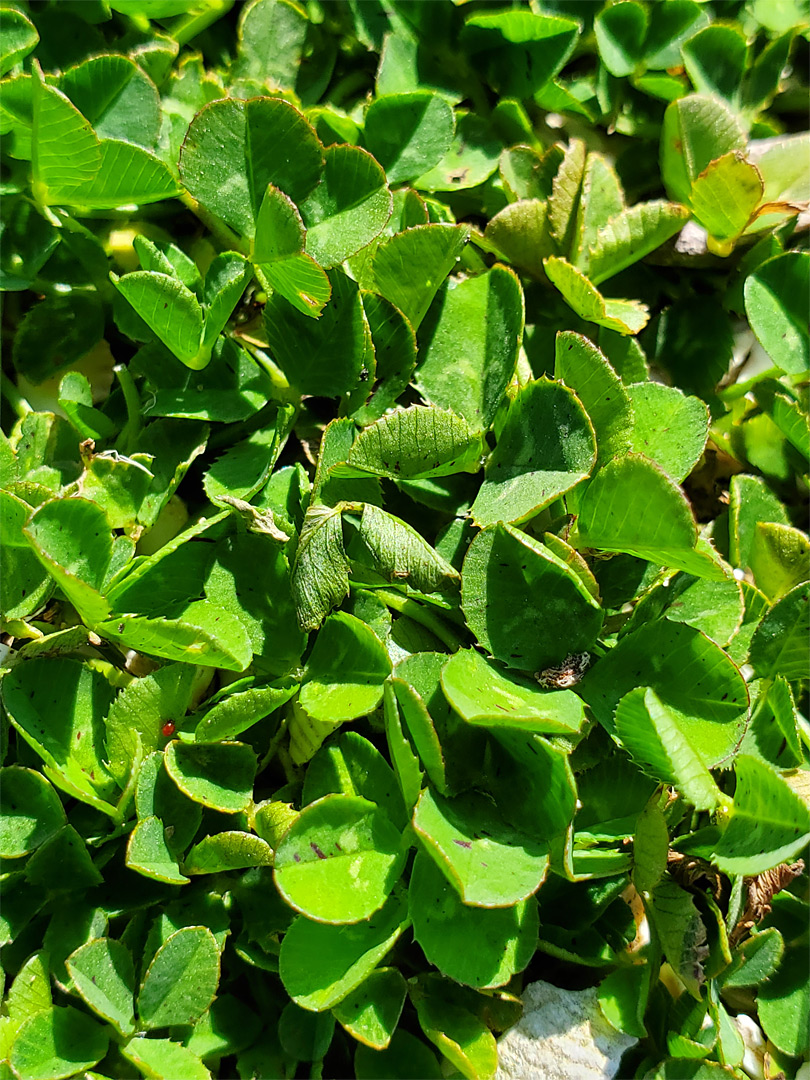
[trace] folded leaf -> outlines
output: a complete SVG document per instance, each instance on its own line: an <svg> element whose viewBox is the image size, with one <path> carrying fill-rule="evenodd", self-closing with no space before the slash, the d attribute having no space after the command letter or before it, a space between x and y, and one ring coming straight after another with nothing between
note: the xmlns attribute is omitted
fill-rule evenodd
<svg viewBox="0 0 810 1080"><path fill-rule="evenodd" d="M676 204L659 201L638 204L613 217L598 231L589 251L588 264L588 277L595 286L614 276L655 250L682 228L689 216L686 208Z"/></svg>
<svg viewBox="0 0 810 1080"><path fill-rule="evenodd" d="M667 708L651 688L640 687L625 696L618 705L615 715L615 732L624 747L642 770L660 781L674 785L683 796L699 810L713 810L723 802L723 796L702 760L679 725L677 716Z"/></svg>
<svg viewBox="0 0 810 1080"><path fill-rule="evenodd" d="M649 318L648 308L638 301L606 299L582 273L562 258L551 257L543 260L546 274L577 315L586 320L623 334L637 334L646 324Z"/></svg>
<svg viewBox="0 0 810 1080"><path fill-rule="evenodd" d="M810 808L772 767L747 755L740 755L735 766L737 783L728 821L715 849L713 860L722 871L729 874L757 875L794 858L810 841Z"/></svg>

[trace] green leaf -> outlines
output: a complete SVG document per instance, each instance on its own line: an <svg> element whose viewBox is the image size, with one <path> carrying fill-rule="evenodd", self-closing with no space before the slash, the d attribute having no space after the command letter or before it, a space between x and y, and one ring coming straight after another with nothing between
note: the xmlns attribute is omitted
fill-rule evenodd
<svg viewBox="0 0 810 1080"><path fill-rule="evenodd" d="M459 573L423 540L421 536L405 522L371 504L364 504L362 514L359 536L372 558L375 569L390 581L406 582L422 592L435 592L459 580Z"/></svg>
<svg viewBox="0 0 810 1080"><path fill-rule="evenodd" d="M637 334L647 323L649 316L647 307L638 301L606 299L582 273L564 259L555 256L542 260L547 275L569 305L580 318L623 334Z"/></svg>
<svg viewBox="0 0 810 1080"><path fill-rule="evenodd" d="M279 956L279 973L285 988L293 1001L305 1009L322 1012L342 1002L356 991L394 945L409 924L407 906L398 895L393 895L378 913L347 927L314 922L302 916L296 919L284 937Z"/></svg>
<svg viewBox="0 0 810 1080"><path fill-rule="evenodd" d="M352 415L359 424L364 425L379 419L396 401L411 381L416 362L416 341L414 331L405 316L391 303L375 293L361 291L361 298L371 334L375 361L375 383L370 396Z"/></svg>
<svg viewBox="0 0 810 1080"><path fill-rule="evenodd" d="M385 809L392 822L400 829L404 829L408 819L400 799L393 771L375 745L353 731L346 731L340 737L321 748L312 760L307 771L302 797L305 805L327 794L336 793L361 796Z"/></svg>
<svg viewBox="0 0 810 1080"><path fill-rule="evenodd" d="M271 184L266 191L257 216L252 257L260 272L272 288L300 311L312 317L319 316L331 295L331 284L326 274L310 255L304 253L306 231L298 209L289 197Z"/></svg>
<svg viewBox="0 0 810 1080"><path fill-rule="evenodd" d="M0 12L0 37L3 43L0 49L0 76L4 76L36 46L40 39L36 28L23 12L12 8L2 8Z"/></svg>
<svg viewBox="0 0 810 1080"><path fill-rule="evenodd" d="M196 370L207 365L211 353L202 347L203 321L203 311L195 295L177 279L161 273L137 271L121 278L111 275L113 283L138 314L178 359L188 367Z"/></svg>
<svg viewBox="0 0 810 1080"><path fill-rule="evenodd" d="M580 699L570 691L543 691L534 683L502 670L475 650L461 649L449 659L442 670L442 688L451 706L468 723L485 727L505 727L541 734L572 734L580 731L586 720Z"/></svg>
<svg viewBox="0 0 810 1080"><path fill-rule="evenodd" d="M185 743L176 740L169 743L165 751L165 767L169 775L179 789L195 802L225 813L237 813L247 810L251 802L253 783L256 767L256 754L250 746L239 742Z"/></svg>
<svg viewBox="0 0 810 1080"><path fill-rule="evenodd" d="M548 218L551 236L556 243L558 252L568 256L574 244L581 201L581 188L586 162L586 150L584 142L580 139L572 139L567 147L562 161L552 183L552 192L548 202Z"/></svg>
<svg viewBox="0 0 810 1080"><path fill-rule="evenodd" d="M67 958L67 968L81 997L93 1011L113 1025L122 1036L133 1035L135 1028L133 997L135 986L135 973L131 954L123 943L109 938L101 938L84 944Z"/></svg>
<svg viewBox="0 0 810 1080"><path fill-rule="evenodd" d="M69 372L62 379L59 389L59 404L67 415L70 422L82 439L90 438L99 441L110 437L115 431L115 425L107 416L92 406L92 390L89 382L85 376L77 372Z"/></svg>
<svg viewBox="0 0 810 1080"><path fill-rule="evenodd" d="M520 832L537 840L546 841L559 840L569 827L575 812L577 797L575 783L567 755L540 736L501 728L494 732L489 746L486 767L486 783L502 816Z"/></svg>
<svg viewBox="0 0 810 1080"><path fill-rule="evenodd" d="M462 607L468 624L478 640L495 658L510 667L537 672L563 660L570 654L584 651L592 645L601 628L603 615L599 605L576 574L548 548L511 526L500 524L484 528L474 539L465 558L462 575Z"/></svg>
<svg viewBox="0 0 810 1080"><path fill-rule="evenodd" d="M504 96L520 98L531 97L561 70L574 49L580 27L576 21L554 15L538 14L528 10L512 10L488 14L475 14L467 19L463 35L465 46L471 55L483 54L480 59L484 66L488 80Z"/></svg>
<svg viewBox="0 0 810 1080"><path fill-rule="evenodd" d="M713 861L726 874L758 875L796 856L810 839L810 809L773 768L743 753L737 759L735 768L737 783L729 819L713 854Z"/></svg>
<svg viewBox="0 0 810 1080"><path fill-rule="evenodd" d="M125 140L151 151L157 142L161 122L160 101L155 85L142 68L127 56L107 54L93 57L67 70L60 79L59 88L91 124L99 139Z"/></svg>
<svg viewBox="0 0 810 1080"><path fill-rule="evenodd" d="M142 1075L147 1078L182 1077L186 1080L211 1080L211 1074L198 1057L185 1047L169 1039L159 1039L139 1036L131 1039L121 1047L121 1054L138 1068Z"/></svg>
<svg viewBox="0 0 810 1080"><path fill-rule="evenodd" d="M196 727L195 738L197 742L215 742L219 740L233 738L274 712L294 696L298 688L298 683L289 681L289 685L272 685L254 686L240 692L231 693L223 699L216 702L204 715Z"/></svg>
<svg viewBox="0 0 810 1080"><path fill-rule="evenodd" d="M599 985L598 995L600 1010L613 1028L633 1037L642 1038L646 1036L644 1017L650 991L650 976L649 965L636 965L628 967L619 968L607 975Z"/></svg>
<svg viewBox="0 0 810 1080"><path fill-rule="evenodd" d="M639 687L622 698L614 714L615 734L640 769L657 780L674 785L687 801L699 810L714 811L723 801L723 796L707 769L699 745L694 746L679 724L677 715L671 712L651 688Z"/></svg>
<svg viewBox="0 0 810 1080"><path fill-rule="evenodd" d="M581 196L577 207L574 232L570 253L572 263L584 272L588 272L590 251L596 240L599 230L615 217L622 214L625 208L624 192L616 171L610 162L599 153L591 152L587 155L582 181Z"/></svg>
<svg viewBox="0 0 810 1080"><path fill-rule="evenodd" d="M13 346L12 356L15 368L33 383L39 384L65 368L79 361L102 340L104 332L104 319L103 308L97 296L74 291L64 295L51 297L34 305L20 322Z"/></svg>
<svg viewBox="0 0 810 1080"><path fill-rule="evenodd" d="M681 888L669 878L665 878L653 889L652 902L648 909L657 930L665 955L671 966L695 998L700 998L700 987L704 980L703 963L708 956L707 936L706 929L691 894Z"/></svg>
<svg viewBox="0 0 810 1080"><path fill-rule="evenodd" d="M428 789L422 793L414 812L413 827L427 851L461 895L464 904L482 908L509 907L529 897L540 887L548 868L547 846L520 834L505 823L489 800L478 794L463 795L449 801Z"/></svg>
<svg viewBox="0 0 810 1080"><path fill-rule="evenodd" d="M176 1024L193 1024L212 1003L219 980L219 950L215 939L208 927L190 926L181 929L170 935L154 956L143 978L138 997L138 1014L141 1022L148 1030Z"/></svg>
<svg viewBox="0 0 810 1080"><path fill-rule="evenodd" d="M758 1014L764 1030L769 1038L780 1051L794 1057L806 1055L808 1048L808 1030L810 1026L810 989L807 982L803 951L801 947L789 950L777 972L759 988L757 996Z"/></svg>
<svg viewBox="0 0 810 1080"><path fill-rule="evenodd" d="M36 658L18 666L3 678L3 701L10 720L18 732L43 760L45 774L51 781L71 795L110 814L114 811L108 803L117 796L116 786L104 764L106 757L103 736L102 718L113 696L112 689L102 676L78 662L63 658ZM52 723L55 710L61 719L58 725Z"/></svg>
<svg viewBox="0 0 810 1080"><path fill-rule="evenodd" d="M308 507L292 568L291 588L300 628L305 631L317 629L331 609L338 605L348 593L350 564L343 547L341 509L316 504Z"/></svg>
<svg viewBox="0 0 810 1080"><path fill-rule="evenodd" d="M78 498L50 500L38 508L32 515L24 532L37 556L87 623L92 625L104 619L109 614L109 604L99 593L112 553L112 537L106 517L101 509L87 500Z"/></svg>
<svg viewBox="0 0 810 1080"><path fill-rule="evenodd" d="M731 478L729 489L729 559L733 565L744 569L749 567L757 529L760 523L772 522L788 526L790 522L784 507L762 478L741 474Z"/></svg>
<svg viewBox="0 0 810 1080"><path fill-rule="evenodd" d="M471 509L471 515L478 525L489 525L499 521L518 523L528 520L588 476L596 460L596 443L592 425L580 402L573 392L558 383L543 379L527 383L517 394L511 404L496 447L487 460L485 478Z"/></svg>
<svg viewBox="0 0 810 1080"><path fill-rule="evenodd" d="M220 332L224 329L234 310L252 277L252 267L243 256L236 252L222 252L213 259L206 272L204 290L204 329L203 342L207 347L212 348Z"/></svg>
<svg viewBox="0 0 810 1080"><path fill-rule="evenodd" d="M48 840L66 823L65 812L55 791L40 772L17 765L11 765L0 770L4 802L4 813L0 823L0 856L5 859L16 859L31 853Z"/></svg>
<svg viewBox="0 0 810 1080"><path fill-rule="evenodd" d="M306 252L326 269L335 267L371 242L383 229L391 215L393 203L383 170L370 154L358 147L338 145L327 148L324 153L325 166L320 183L300 205L301 215L307 229Z"/></svg>
<svg viewBox="0 0 810 1080"><path fill-rule="evenodd" d="M32 855L26 866L26 878L33 887L48 893L72 889L87 889L102 883L103 878L91 858L83 839L71 825L66 825Z"/></svg>
<svg viewBox="0 0 810 1080"><path fill-rule="evenodd" d="M89 209L112 209L135 203L145 205L171 198L179 193L179 186L168 168L158 157L141 147L125 141L114 139L104 139L99 142L100 158L100 167L94 178L76 187L61 200L67 204Z"/></svg>
<svg viewBox="0 0 810 1080"><path fill-rule="evenodd" d="M333 1008L333 1015L349 1034L361 1044L374 1050L383 1050L390 1044L402 1011L406 994L406 983L398 969L393 967L384 967L376 969L345 998ZM415 1065L413 1056L409 1055L401 1059L410 1063L420 1076L429 1076L422 1067ZM355 1069L359 1077L360 1071L355 1062Z"/></svg>
<svg viewBox="0 0 810 1080"><path fill-rule="evenodd" d="M372 712L382 700L384 682L391 672L391 663L384 646L368 626L352 615L339 612L327 618L318 636L308 661L301 688L299 699L301 705L313 719L324 721L347 721Z"/></svg>
<svg viewBox="0 0 810 1080"><path fill-rule="evenodd" d="M731 575L720 581L710 581L680 573L673 579L662 579L650 588L636 605L632 617L623 628L623 632L637 629L640 625L660 617L694 626L719 645L725 647L735 637L743 621L744 607L740 583Z"/></svg>
<svg viewBox="0 0 810 1080"><path fill-rule="evenodd" d="M621 699L637 687L651 687L667 708L676 714L679 727L709 769L732 755L743 732L747 718L748 692L740 672L723 651L698 630L684 624L661 620L644 626L625 636L587 672L579 687L579 693L591 708L597 720L611 733L615 730L614 712Z"/></svg>
<svg viewBox="0 0 810 1080"><path fill-rule="evenodd" d="M630 439L634 424L634 416L628 392L601 351L582 335L564 331L556 336L554 376L574 391L587 412L596 436L598 464L602 464L630 448Z"/></svg>
<svg viewBox="0 0 810 1080"><path fill-rule="evenodd" d="M168 719L175 723L185 716L191 697L192 672L189 666L167 664L143 678L135 679L121 691L112 703L105 722L107 751L110 772L123 789L141 753L145 756L158 749L163 740L161 729Z"/></svg>
<svg viewBox="0 0 810 1080"><path fill-rule="evenodd" d="M797 586L780 599L766 614L754 633L750 647L749 660L758 679L773 675L781 675L790 680L806 678L806 648L807 636L810 629L810 584L805 582Z"/></svg>
<svg viewBox="0 0 810 1080"><path fill-rule="evenodd" d="M414 181L417 189L435 192L448 192L474 188L488 180L496 171L503 144L494 131L492 123L473 112L460 109L456 111L456 131L450 148L439 163ZM440 217L436 220L455 220L450 217Z"/></svg>
<svg viewBox="0 0 810 1080"><path fill-rule="evenodd" d="M790 686L781 675L771 681L766 681L753 709L750 723L741 746L743 752L782 768L796 767L801 764L802 756L795 703Z"/></svg>
<svg viewBox="0 0 810 1080"><path fill-rule="evenodd" d="M680 489L651 461L641 455L629 454L622 458L613 460L596 474L580 498L574 543L578 548L591 547L607 551L622 551L674 569L680 569L711 580L720 580L726 574L706 551L696 548L697 530L690 506Z"/></svg>
<svg viewBox="0 0 810 1080"><path fill-rule="evenodd" d="M193 197L243 237L252 238L259 209L269 183L273 184L299 205L319 181L323 165L321 147L315 133L298 110L282 98L254 97L247 101L232 98L210 102L192 120L181 151L179 167L182 182Z"/></svg>
<svg viewBox="0 0 810 1080"><path fill-rule="evenodd" d="M139 821L130 835L126 853L126 866L147 878L173 885L185 884L190 880L181 873L175 856L171 851L166 840L164 823L155 815Z"/></svg>
<svg viewBox="0 0 810 1080"><path fill-rule="evenodd" d="M22 1080L61 1080L87 1069L98 1063L106 1054L109 1042L108 1033L102 1026L74 1007L54 1007L35 1016L25 1022L16 1034L9 1058L14 1074Z"/></svg>
<svg viewBox="0 0 810 1080"><path fill-rule="evenodd" d="M524 199L506 206L488 222L485 232L485 240L493 245L499 254L523 272L541 280L545 277L543 260L556 252L556 246L549 232L547 203L538 199Z"/></svg>
<svg viewBox="0 0 810 1080"><path fill-rule="evenodd" d="M655 70L660 70L678 65L682 62L681 53L681 44L701 27L708 24L709 18L702 6L694 0L680 0L661 6L655 5L650 9L648 30L645 45L645 58L646 66Z"/></svg>
<svg viewBox="0 0 810 1080"><path fill-rule="evenodd" d="M59 203L69 198L75 190L95 177L101 165L101 153L99 141L91 125L71 103L65 94L44 82L41 71L37 65L32 83L33 95L32 161L34 198L45 205Z"/></svg>
<svg viewBox="0 0 810 1080"><path fill-rule="evenodd" d="M379 1050L360 1045L356 1051L354 1065L358 1080L409 1080L414 1074L425 1080L441 1080L443 1074L436 1057L424 1043L403 1029L398 1029L393 1034L387 1048Z"/></svg>
<svg viewBox="0 0 810 1080"><path fill-rule="evenodd" d="M238 618L226 610L206 601L196 601L177 611L172 618L152 618L135 615L121 615L94 627L100 636L136 650L167 659L188 662L191 658L201 666L222 668L233 671L244 671L252 659L252 646L246 630Z"/></svg>
<svg viewBox="0 0 810 1080"><path fill-rule="evenodd" d="M242 831L225 831L205 836L202 840L193 846L183 861L183 872L187 875L221 873L258 866L271 866L273 861L273 853L271 847L261 838Z"/></svg>
<svg viewBox="0 0 810 1080"><path fill-rule="evenodd" d="M442 96L432 91L423 90L405 94L377 96L365 114L364 135L367 147L384 169L389 183L397 183L415 179L439 163L451 145L455 126L452 108Z"/></svg>
<svg viewBox="0 0 810 1080"><path fill-rule="evenodd" d="M440 291L420 329L420 358L417 381L420 390L429 402L456 412L473 425L486 429L491 425L514 371L523 330L524 315L522 290L515 273L497 264L491 271L458 282L451 280Z"/></svg>
<svg viewBox="0 0 810 1080"><path fill-rule="evenodd" d="M406 809L409 813L415 804L422 786L422 773L419 759L403 727L393 682L388 680L384 689L384 711L386 739L390 758Z"/></svg>
<svg viewBox="0 0 810 1080"><path fill-rule="evenodd" d="M713 161L693 181L690 202L694 217L707 231L711 237L721 245L733 243L747 227L763 196L764 186L758 169L747 161L739 151L733 151Z"/></svg>
<svg viewBox="0 0 810 1080"><path fill-rule="evenodd" d="M722 989L741 987L757 987L766 982L777 970L784 954L784 940L779 930L775 926L755 933L736 948L733 953L732 964L721 973L718 980Z"/></svg>
<svg viewBox="0 0 810 1080"><path fill-rule="evenodd" d="M306 644L306 636L294 625L295 613L290 568L286 553L273 539L259 533L238 534L221 541L205 583L206 597L240 621L247 634L253 654L254 671L280 677L297 667Z"/></svg>
<svg viewBox="0 0 810 1080"><path fill-rule="evenodd" d="M392 683L398 708L404 718L407 730L428 776L433 784L442 792L448 791L446 772L446 756L438 735L434 719L428 709L426 701L416 688L401 678L395 678Z"/></svg>
<svg viewBox="0 0 810 1080"><path fill-rule="evenodd" d="M761 264L746 280L744 290L746 315L757 338L776 366L791 374L800 375L810 367L810 338L800 299L810 287L810 252L789 252Z"/></svg>
<svg viewBox="0 0 810 1080"><path fill-rule="evenodd" d="M407 229L380 244L373 258L372 271L375 289L403 312L416 331L419 327L433 299L444 280L456 265L469 238L468 227L445 224L428 224Z"/></svg>
<svg viewBox="0 0 810 1080"><path fill-rule="evenodd" d="M639 893L648 893L658 884L666 870L669 845L669 832L662 808L660 795L657 791L647 803L637 820L633 846L633 884Z"/></svg>
<svg viewBox="0 0 810 1080"><path fill-rule="evenodd" d="M750 565L758 586L771 600L778 600L797 585L808 579L808 557L810 553L810 542L807 536L799 530L786 525L764 522L759 522L756 529L750 555Z"/></svg>
<svg viewBox="0 0 810 1080"><path fill-rule="evenodd" d="M661 173L668 193L672 199L682 203L689 203L693 183L711 162L731 152L745 150L745 135L735 114L719 98L694 94L673 101L666 109L661 136Z"/></svg>
<svg viewBox="0 0 810 1080"><path fill-rule="evenodd" d="M677 483L681 484L699 461L706 445L709 429L709 409L698 397L686 396L676 388L655 382L630 384L627 389L633 415L632 426L629 435L631 449L637 454L642 454L654 462Z"/></svg>
<svg viewBox="0 0 810 1080"><path fill-rule="evenodd" d="M681 50L685 68L698 93L720 97L734 105L738 103L747 61L747 40L741 29L731 25L715 24L701 29L684 43Z"/></svg>
<svg viewBox="0 0 810 1080"><path fill-rule="evenodd" d="M689 216L686 208L674 203L651 201L623 210L600 228L590 248L588 262L588 277L593 285L598 285L619 273L657 249L684 226ZM612 301L606 301L606 306Z"/></svg>
<svg viewBox="0 0 810 1080"><path fill-rule="evenodd" d="M21 1024L34 1015L50 1010L52 1003L52 997L47 954L41 951L35 953L24 962L15 976L6 996L6 1007L8 1019L15 1025Z"/></svg>
<svg viewBox="0 0 810 1080"><path fill-rule="evenodd" d="M346 465L334 469L335 476L362 476L369 474L400 480L409 480L450 475L457 472L477 470L483 444L480 433L453 412L435 407L412 406L394 410L360 432L351 447Z"/></svg>
<svg viewBox="0 0 810 1080"><path fill-rule="evenodd" d="M647 28L647 10L634 0L628 0L627 3L612 6L601 11L594 20L594 30L601 60L612 76L621 78L633 74L640 63L645 51L644 47Z"/></svg>
<svg viewBox="0 0 810 1080"><path fill-rule="evenodd" d="M484 1020L466 1008L447 998L439 985L432 986L412 980L410 989L411 997L416 1009L420 1024L425 1034L461 1074L471 1080L491 1080L495 1075L498 1060L495 1039Z"/></svg>
<svg viewBox="0 0 810 1080"><path fill-rule="evenodd" d="M400 833L391 823L386 814L373 803L359 797L335 794L324 797L304 809L285 834L275 853L274 881L282 896L291 907L315 921L333 924L356 923L368 918L381 908L403 869L406 851L402 847Z"/></svg>
<svg viewBox="0 0 810 1080"><path fill-rule="evenodd" d="M296 1061L321 1061L329 1048L334 1032L334 1019L331 1015L317 1014L304 1010L294 1002L288 1002L284 1008L278 1026L278 1037L282 1048L290 1058Z"/></svg>
<svg viewBox="0 0 810 1080"><path fill-rule="evenodd" d="M480 988L491 988L505 985L515 973L524 969L534 952L538 926L537 907L533 897L511 906L498 908L470 907L463 903L454 887L448 888L448 879L432 857L420 849L414 862L409 890L409 901L414 936L428 960L444 974L465 985ZM475 950L468 947L474 940Z"/></svg>
<svg viewBox="0 0 810 1080"><path fill-rule="evenodd" d="M203 486L206 494L214 503L230 505L225 499L249 500L265 485L276 463L291 415L283 409L277 413L275 424L253 432L247 439L232 446L207 470L203 480Z"/></svg>

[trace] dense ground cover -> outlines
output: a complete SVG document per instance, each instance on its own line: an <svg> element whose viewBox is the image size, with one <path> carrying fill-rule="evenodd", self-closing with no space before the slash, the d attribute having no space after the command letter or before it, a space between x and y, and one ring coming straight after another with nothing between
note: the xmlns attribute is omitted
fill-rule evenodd
<svg viewBox="0 0 810 1080"><path fill-rule="evenodd" d="M3 433L0 437L3 711L0 1077L185 1077L493 1077L497 1035L519 1019L521 987L540 978L568 988L596 987L604 1017L639 1043L623 1057L622 1078L794 1077L808 1051L808 765L807 311L810 259L800 214L808 200L807 40L810 11L805 0L493 3L407 0L250 0L62 0L0 7L0 127L2 142ZM761 1052L747 1057L736 1015L760 1025Z"/></svg>

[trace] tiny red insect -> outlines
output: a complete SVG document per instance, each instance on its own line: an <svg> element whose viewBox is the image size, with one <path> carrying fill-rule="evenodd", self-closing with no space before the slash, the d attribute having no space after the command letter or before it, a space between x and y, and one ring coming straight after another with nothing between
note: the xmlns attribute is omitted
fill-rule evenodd
<svg viewBox="0 0 810 1080"><path fill-rule="evenodd" d="M166 737L173 735L176 729L174 721L167 721L161 728L162 735Z"/></svg>

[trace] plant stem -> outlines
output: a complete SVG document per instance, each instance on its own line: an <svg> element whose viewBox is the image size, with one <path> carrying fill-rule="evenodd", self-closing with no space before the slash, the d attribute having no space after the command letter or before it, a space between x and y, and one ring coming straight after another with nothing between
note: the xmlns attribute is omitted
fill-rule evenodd
<svg viewBox="0 0 810 1080"><path fill-rule="evenodd" d="M364 590L372 593L380 599L391 609L412 619L423 626L436 636L450 651L455 651L462 647L464 643L460 637L450 628L446 622L426 606L413 599L389 590L375 588L371 590ZM351 583L351 587L363 591L363 586Z"/></svg>
<svg viewBox="0 0 810 1080"><path fill-rule="evenodd" d="M11 380L5 373L0 373L0 389L19 418L23 418L34 410L27 400L14 385Z"/></svg>
<svg viewBox="0 0 810 1080"><path fill-rule="evenodd" d="M118 378L124 397L127 414L127 420L116 441L118 450L126 455L130 453L132 448L141 429L141 404L140 397L131 374L126 366L118 363L113 369Z"/></svg>

